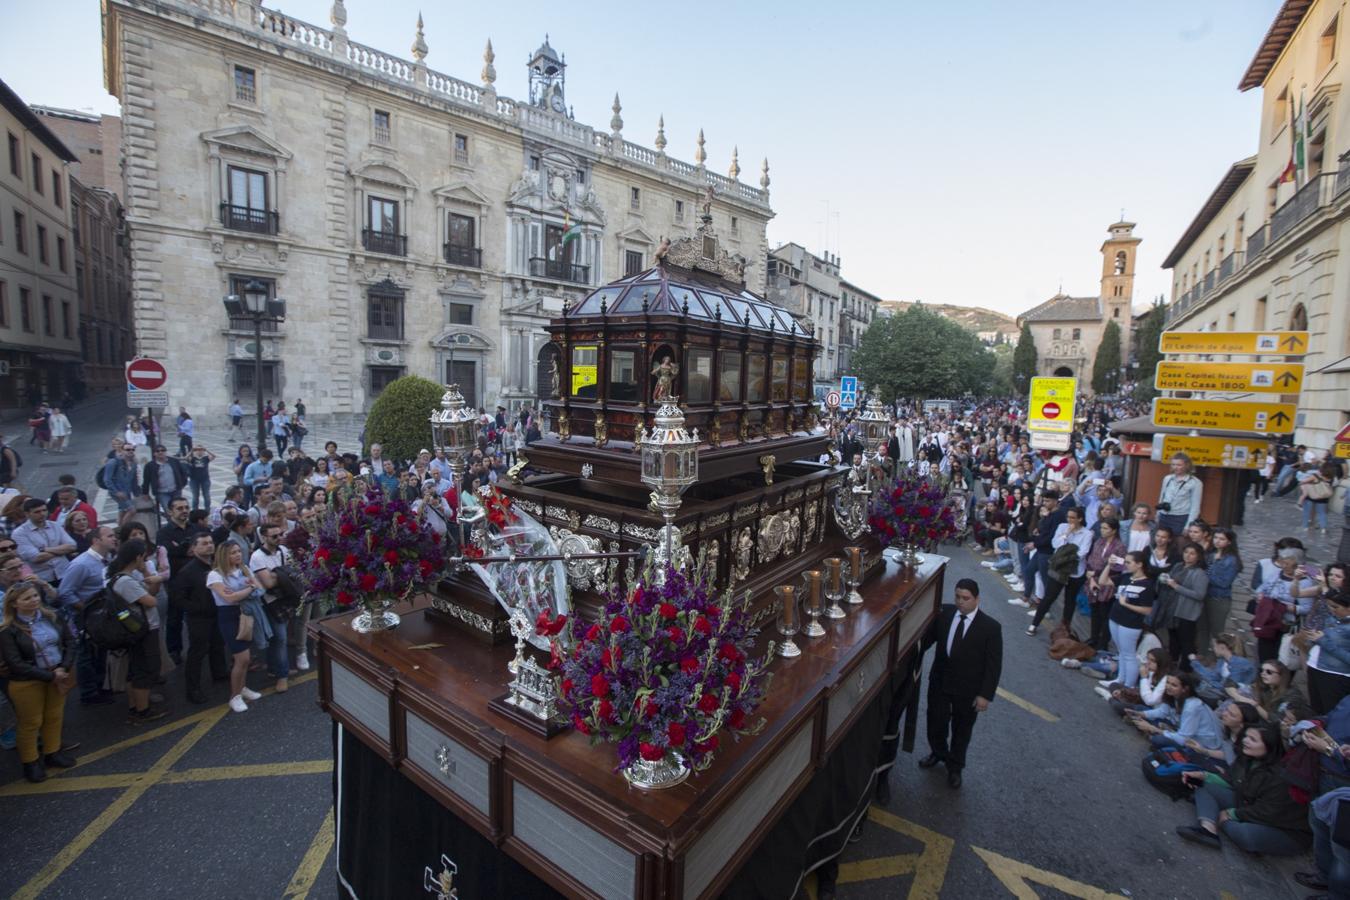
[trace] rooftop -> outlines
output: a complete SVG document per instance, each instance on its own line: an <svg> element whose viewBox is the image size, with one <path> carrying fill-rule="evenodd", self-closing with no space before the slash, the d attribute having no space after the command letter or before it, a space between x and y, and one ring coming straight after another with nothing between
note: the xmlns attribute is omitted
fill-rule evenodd
<svg viewBox="0 0 1350 900"><path fill-rule="evenodd" d="M30 107L22 101L4 81L0 79L0 104L19 120L23 126L65 162L78 162L77 158Z"/></svg>
<svg viewBox="0 0 1350 900"><path fill-rule="evenodd" d="M1172 250L1161 265L1163 269L1174 268L1186 251L1250 175L1256 165L1256 156L1245 159L1234 163L1220 181Z"/></svg>
<svg viewBox="0 0 1350 900"><path fill-rule="evenodd" d="M1018 317L1019 321L1036 322L1059 321L1095 321L1101 317L1100 299L1096 296L1086 297L1073 297L1060 293Z"/></svg>
<svg viewBox="0 0 1350 900"><path fill-rule="evenodd" d="M1237 87L1241 92L1261 86L1311 6L1314 0L1285 0Z"/></svg>

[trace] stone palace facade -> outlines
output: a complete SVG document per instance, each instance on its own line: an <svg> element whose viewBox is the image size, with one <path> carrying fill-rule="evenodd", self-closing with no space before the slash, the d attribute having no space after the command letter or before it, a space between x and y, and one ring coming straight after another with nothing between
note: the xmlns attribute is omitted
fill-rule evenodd
<svg viewBox="0 0 1350 900"><path fill-rule="evenodd" d="M756 187L742 182L735 151L726 177L708 170L701 131L692 164L667 156L663 123L651 149L627 141L617 94L607 131L577 122L566 102L565 61L545 39L528 64L529 99L516 100L497 94L493 47L488 42L479 84L427 69L428 41L419 18L408 61L349 40L345 4L333 3L328 30L295 20L247 0L108 0L103 4L106 86L124 104L125 208L131 232L136 340L139 351L167 363L172 404L187 403L196 415L221 416L233 396L254 396L253 324L228 319L221 297L261 288L286 301L287 318L263 333L264 395L304 403L318 420L362 413L388 382L406 373L458 384L475 405L516 407L536 400L546 321L595 286L650 265L662 238L691 234L707 201L723 246L744 260L749 289L763 294L770 210L766 160Z"/></svg>

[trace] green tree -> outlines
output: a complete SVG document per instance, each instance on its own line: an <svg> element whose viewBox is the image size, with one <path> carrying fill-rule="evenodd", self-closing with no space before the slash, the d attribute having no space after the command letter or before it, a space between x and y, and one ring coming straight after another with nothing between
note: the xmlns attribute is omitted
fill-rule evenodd
<svg viewBox="0 0 1350 900"><path fill-rule="evenodd" d="M1014 361L1014 347L1005 340L1000 339L993 349L995 363L991 378L990 393L995 396L1007 396L1015 394Z"/></svg>
<svg viewBox="0 0 1350 900"><path fill-rule="evenodd" d="M884 401L897 397L918 398L954 397L970 392L984 397L989 391L996 361L995 357L973 334L954 322L917 303L898 315L876 319L864 334L854 357L854 369L868 388L878 390Z"/></svg>
<svg viewBox="0 0 1350 900"><path fill-rule="evenodd" d="M1093 367L1091 381L1092 390L1098 394L1113 394L1118 386L1121 363L1121 330L1114 319L1109 321L1103 331L1101 341L1096 354Z"/></svg>
<svg viewBox="0 0 1350 900"><path fill-rule="evenodd" d="M1029 323L1024 322L1015 349L1013 359L1013 378L1015 391L1020 394L1026 392L1029 387L1031 378L1036 377L1037 367L1037 352Z"/></svg>
<svg viewBox="0 0 1350 900"><path fill-rule="evenodd" d="M365 452L374 443L382 444L383 456L395 460L412 460L422 448L430 449L431 437L429 415L438 408L445 388L432 381L418 376L404 376L387 385L375 401L368 416L365 431Z"/></svg>
<svg viewBox="0 0 1350 900"><path fill-rule="evenodd" d="M1166 306L1160 296L1140 326L1138 362L1138 381L1134 393L1135 399L1145 403L1158 395L1154 387L1156 367L1161 358L1158 348L1161 335L1165 329Z"/></svg>

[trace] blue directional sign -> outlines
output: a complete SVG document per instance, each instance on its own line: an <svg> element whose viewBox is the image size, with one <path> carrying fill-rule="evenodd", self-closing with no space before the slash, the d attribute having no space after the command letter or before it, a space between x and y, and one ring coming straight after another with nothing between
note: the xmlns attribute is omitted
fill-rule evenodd
<svg viewBox="0 0 1350 900"><path fill-rule="evenodd" d="M858 383L857 377L851 376L843 376L840 382L840 400L839 407L842 409L852 409L857 407Z"/></svg>

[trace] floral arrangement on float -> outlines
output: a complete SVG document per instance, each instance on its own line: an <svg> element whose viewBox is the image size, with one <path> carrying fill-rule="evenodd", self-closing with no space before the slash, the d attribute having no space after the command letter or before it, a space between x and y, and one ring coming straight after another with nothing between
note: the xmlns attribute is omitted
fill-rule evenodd
<svg viewBox="0 0 1350 900"><path fill-rule="evenodd" d="M630 592L614 589L595 623L541 614L536 621L537 632L550 638L554 649L549 667L561 675L560 706L578 732L590 736L592 744L607 742L617 745L617 768L634 786L646 789L669 787L708 767L724 741L760 732L765 722L753 714L764 700L771 676L766 670L773 648L757 659L749 656L758 630L751 627L747 593L738 603L730 593L718 597L703 566L687 574L671 566L656 571L649 565Z"/></svg>
<svg viewBox="0 0 1350 900"><path fill-rule="evenodd" d="M869 513L869 524L873 533L884 546L895 545L902 547L914 563L913 552L917 549L931 549L957 532L957 512L951 499L943 488L930 479L907 471L901 471L894 480L878 489Z"/></svg>
<svg viewBox="0 0 1350 900"><path fill-rule="evenodd" d="M386 630L398 625L399 617L390 610L393 604L432 587L446 565L442 537L433 530L421 526L407 501L387 498L378 488L371 488L363 495L356 495L332 509L310 537L311 553L295 556L303 580L310 596L331 597L339 608L361 607L362 611L352 622L353 629L363 633Z"/></svg>

